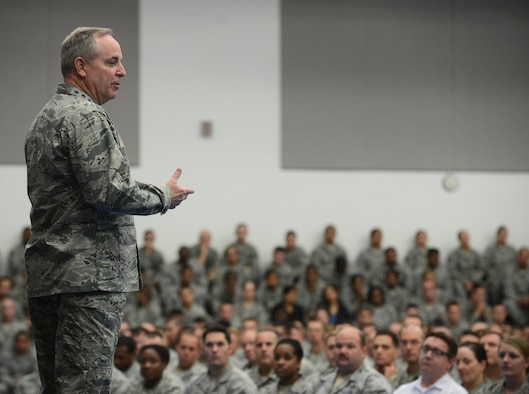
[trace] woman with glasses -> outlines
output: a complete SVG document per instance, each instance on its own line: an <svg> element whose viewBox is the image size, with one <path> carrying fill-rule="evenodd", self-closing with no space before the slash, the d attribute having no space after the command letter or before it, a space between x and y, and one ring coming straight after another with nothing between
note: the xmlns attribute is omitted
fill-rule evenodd
<svg viewBox="0 0 529 394"><path fill-rule="evenodd" d="M482 344L471 342L465 342L460 345L457 352L456 361L457 370L461 381L461 385L471 394L483 393L484 385L485 381L484 376L484 371L487 366L487 356L484 348Z"/></svg>
<svg viewBox="0 0 529 394"><path fill-rule="evenodd" d="M503 377L491 384L486 391L487 394L520 394L529 392L529 384L527 381L527 370L529 366L529 343L521 337L514 336L503 340L500 345L499 352L500 364L503 375Z"/></svg>

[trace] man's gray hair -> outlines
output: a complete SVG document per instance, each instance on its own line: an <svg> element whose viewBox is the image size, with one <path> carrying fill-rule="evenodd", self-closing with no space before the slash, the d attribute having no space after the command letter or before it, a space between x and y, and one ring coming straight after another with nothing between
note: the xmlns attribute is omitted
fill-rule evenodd
<svg viewBox="0 0 529 394"><path fill-rule="evenodd" d="M110 28L92 27L78 27L67 36L64 40L61 47L61 71L64 77L74 71L74 62L77 57L82 57L88 61L90 61L96 57L98 53L98 50L94 38L96 36L112 35L112 31Z"/></svg>

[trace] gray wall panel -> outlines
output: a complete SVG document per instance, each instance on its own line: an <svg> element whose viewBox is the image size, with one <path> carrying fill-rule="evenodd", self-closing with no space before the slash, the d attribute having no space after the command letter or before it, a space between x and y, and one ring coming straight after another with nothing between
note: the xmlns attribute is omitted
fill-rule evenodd
<svg viewBox="0 0 529 394"><path fill-rule="evenodd" d="M34 117L56 90L56 85L62 81L59 58L61 41L77 26L102 26L112 28L116 38L121 44L127 75L117 98L104 106L111 116L124 140L131 162L136 165L139 160L139 78L138 71L139 34L138 30L139 16L139 6L137 0L93 0L88 3L80 0L11 0L0 4L0 50L2 54L0 65L0 127L2 139L0 146L0 163L24 164L23 146L26 133Z"/></svg>
<svg viewBox="0 0 529 394"><path fill-rule="evenodd" d="M519 0L495 1L379 0L284 0L282 4L282 163L284 168L455 170L529 170L529 158L523 151L529 141L529 3Z"/></svg>

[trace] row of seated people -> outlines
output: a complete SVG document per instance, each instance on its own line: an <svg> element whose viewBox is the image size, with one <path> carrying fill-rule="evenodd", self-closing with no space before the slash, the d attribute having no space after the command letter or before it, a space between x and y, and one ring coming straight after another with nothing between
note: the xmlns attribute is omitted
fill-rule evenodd
<svg viewBox="0 0 529 394"><path fill-rule="evenodd" d="M467 330L457 333L444 324L426 325L414 309L409 307L403 319L390 323L389 328L379 328L370 320L356 320L330 325L324 312L310 318L306 324L300 321L276 322L262 326L253 318L247 318L236 328L220 317L209 323L199 317L186 326L183 314L176 311L159 327L147 321L132 329L124 320L116 350L112 393L169 393L236 392L233 387L213 386L212 372L223 362L224 369L236 367L239 374L238 385L242 393L329 393L340 392L359 381L357 374L369 376L371 387L357 388L364 392L391 393L397 389L399 394L408 393L408 385L419 377L424 380L436 375L439 380L446 375L461 385L470 393L507 393L506 384L523 376L522 382L517 381L517 392L525 392L528 383L525 368L529 360L529 326L520 328L477 322L469 326ZM34 350L27 330L19 330L2 352L0 363L0 393L38 393L39 381ZM225 350L218 342L208 342L208 327L218 327L212 331L226 332ZM296 390L288 391L295 384ZM516 356L521 359L516 365Z"/></svg>
<svg viewBox="0 0 529 394"><path fill-rule="evenodd" d="M318 269L320 277L325 283L332 284L340 291L343 286L348 284L350 274L361 273L367 285L383 285L387 271L396 272L400 286L405 288L411 298L419 295L421 278L425 271L435 272L439 285L459 298L468 297L473 281L486 285L489 305L502 302L506 296L504 289L509 274L516 270L518 253L528 253L524 247L517 250L507 242L508 232L506 226L499 226L496 235L496 241L481 254L470 246L470 235L465 230L458 233L459 244L448 256L444 264L437 249L429 247L426 231L417 231L414 245L400 260L397 251L394 247L382 247L383 234L381 229L375 229L370 232L368 247L362 251L354 261L346 255L345 248L336 242L336 228L332 225L325 228L322 242L308 254L298 245L295 232L290 231L286 234L284 246L275 248L271 264L266 265L258 256L256 248L247 240L247 225L241 224L236 227L235 240L226 247L222 256L211 245L211 234L206 230L201 232L198 242L192 246L179 248L177 262L167 264L163 255L154 247L155 235L151 229L144 233L144 243L139 251L140 262L148 277L155 281L186 265L191 265L195 271L195 281L200 284L208 283L209 288L222 281L226 270L236 270L239 283L250 278L258 285L263 276L261 269L270 267L278 271L282 285L295 283L301 280L309 263ZM14 287L24 286L24 247L30 236L30 228L25 227L22 234L21 243L12 248L5 263L0 262L0 276L7 276L12 279Z"/></svg>
<svg viewBox="0 0 529 394"><path fill-rule="evenodd" d="M239 264L235 248L228 248L227 260L217 268L218 277L208 283L206 270L193 259L187 257L188 248L183 247L180 261L168 267L163 274L151 279L145 270L143 276L145 287L141 292L129 294L125 317L133 326L146 319L158 323L171 311L177 309L183 310L187 324L196 317L203 317L210 320L224 309L231 308L234 312L234 321L240 321L247 317L256 317L262 325L279 319L278 314L284 314L287 320L296 319L306 321L307 317L315 314L318 307L328 310L330 324L356 316L362 307L369 307L378 326L385 327L404 313L408 304L416 305L420 313L429 325L437 321L446 321L446 311L448 303L458 305L464 322L484 321L490 323L499 312L516 325L521 326L528 323L529 301L529 250L523 248L517 255L516 267L508 273L500 291L506 295L500 302L490 303L489 290L485 283L471 282L466 287L463 295L457 294L450 285L450 281L439 265L436 252L429 253L427 268L418 280L418 295L412 295L398 270L386 270L382 282L370 283L363 273L342 276L339 283L328 283L322 277L316 265L308 264L305 268L304 275L297 281L287 274L282 250L276 250L274 262L265 272L263 278L256 276L256 271Z"/></svg>

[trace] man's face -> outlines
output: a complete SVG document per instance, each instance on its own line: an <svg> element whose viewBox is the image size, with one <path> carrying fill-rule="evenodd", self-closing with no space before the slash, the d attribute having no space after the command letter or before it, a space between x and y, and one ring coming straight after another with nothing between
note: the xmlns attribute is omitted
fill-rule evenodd
<svg viewBox="0 0 529 394"><path fill-rule="evenodd" d="M24 334L20 334L15 337L14 346L14 350L16 354L24 354L29 350L31 345L31 341L29 335Z"/></svg>
<svg viewBox="0 0 529 394"><path fill-rule="evenodd" d="M501 341L499 335L495 334L485 334L480 338L480 342L483 346L485 350L487 358L487 362L489 366L494 365L499 365L499 358L498 353Z"/></svg>
<svg viewBox="0 0 529 394"><path fill-rule="evenodd" d="M114 363L117 368L122 371L127 370L131 366L134 361L136 356L134 352L129 353L126 346L118 346L115 351L114 358Z"/></svg>
<svg viewBox="0 0 529 394"><path fill-rule="evenodd" d="M422 330L420 326L411 325L404 328L401 332L401 349L402 357L406 362L411 363L415 363L419 361L420 353L420 348L422 344Z"/></svg>
<svg viewBox="0 0 529 394"><path fill-rule="evenodd" d="M446 313L447 319L450 324L457 324L460 320L461 316L461 312L460 307L461 306L453 304L449 306L448 307Z"/></svg>
<svg viewBox="0 0 529 394"><path fill-rule="evenodd" d="M293 234L288 234L286 238L286 244L287 248L294 248L296 243L296 236Z"/></svg>
<svg viewBox="0 0 529 394"><path fill-rule="evenodd" d="M421 351L419 360L421 372L424 375L429 375L430 379L435 381L436 380L445 374L449 372L453 364L454 360L449 358L446 354L448 351L448 346L446 342L439 338L433 337L427 337L423 344L423 349L427 349L429 351ZM439 351L445 353L445 354L434 354Z"/></svg>
<svg viewBox="0 0 529 394"><path fill-rule="evenodd" d="M308 325L307 326L307 338L310 343L320 343L324 341L324 331L323 324L319 321L309 321Z"/></svg>
<svg viewBox="0 0 529 394"><path fill-rule="evenodd" d="M176 342L178 335L180 331L180 325L176 322L172 320L170 320L164 324L164 333L169 342L169 343L173 344Z"/></svg>
<svg viewBox="0 0 529 394"><path fill-rule="evenodd" d="M84 79L88 92L97 104L103 104L117 96L117 92L120 87L120 81L126 74L122 61L123 57L119 43L110 35L94 36L95 42L99 52L95 58L89 61L85 60L84 68L81 71L81 75Z"/></svg>
<svg viewBox="0 0 529 394"><path fill-rule="evenodd" d="M182 369L186 369L191 367L195 362L199 354L199 339L193 334L186 334L188 333L182 335L178 344L176 347L176 351L178 355L179 365Z"/></svg>
<svg viewBox="0 0 529 394"><path fill-rule="evenodd" d="M430 302L434 301L436 297L436 291L435 284L432 280L427 280L423 282L422 289L423 293L423 297L425 301Z"/></svg>
<svg viewBox="0 0 529 394"><path fill-rule="evenodd" d="M334 242L335 234L336 234L335 229L334 227L327 227L325 231L325 235L324 235L326 243L332 244Z"/></svg>
<svg viewBox="0 0 529 394"><path fill-rule="evenodd" d="M334 351L335 351L336 335L332 335L327 339L326 344L325 351L326 357L329 363L330 367L335 367L336 364Z"/></svg>
<svg viewBox="0 0 529 394"><path fill-rule="evenodd" d="M529 249L525 248L522 248L518 253L517 257L518 267L522 269L523 269L527 268L529 259Z"/></svg>
<svg viewBox="0 0 529 394"><path fill-rule="evenodd" d="M366 355L367 350L365 346L362 346L361 341L360 334L358 330L352 327L346 327L339 330L336 336L335 351L335 359L337 367L342 375L349 374L353 372L360 367Z"/></svg>
<svg viewBox="0 0 529 394"><path fill-rule="evenodd" d="M246 226L241 225L237 227L236 231L236 235L239 242L244 242L246 238L247 234L247 230Z"/></svg>
<svg viewBox="0 0 529 394"><path fill-rule="evenodd" d="M272 332L265 331L257 334L256 343L255 341L257 363L260 365L272 365L274 362L274 349L277 343L277 336Z"/></svg>
<svg viewBox="0 0 529 394"><path fill-rule="evenodd" d="M243 333L241 340L241 347L243 350L245 358L251 363L254 363L256 359L256 349L255 344L257 333L255 330L248 330Z"/></svg>
<svg viewBox="0 0 529 394"><path fill-rule="evenodd" d="M204 352L207 364L210 369L217 369L215 370L223 369L228 364L230 355L229 352L230 351L228 342L223 332L211 332L206 335L204 343Z"/></svg>
<svg viewBox="0 0 529 394"><path fill-rule="evenodd" d="M390 336L386 335L377 335L374 340L374 348L373 353L375 364L378 366L388 366L393 364L398 356L399 352L398 347L395 347Z"/></svg>

